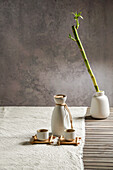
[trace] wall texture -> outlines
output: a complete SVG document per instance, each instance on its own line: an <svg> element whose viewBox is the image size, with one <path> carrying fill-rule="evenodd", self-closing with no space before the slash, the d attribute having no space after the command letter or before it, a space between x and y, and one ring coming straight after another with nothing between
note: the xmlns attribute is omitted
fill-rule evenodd
<svg viewBox="0 0 113 170"><path fill-rule="evenodd" d="M93 70L98 82L100 89L104 90L109 98L110 104L113 107L113 0L0 0L0 105L25 105L50 106L54 105L53 96L55 94L62 93L67 94L68 98L67 103L71 106L90 106L91 98L95 91L92 82L84 64L83 60L77 45L68 38L68 34L72 32L71 27L74 22L73 16L71 14L72 11L81 11L84 18L80 23L79 33Z"/></svg>

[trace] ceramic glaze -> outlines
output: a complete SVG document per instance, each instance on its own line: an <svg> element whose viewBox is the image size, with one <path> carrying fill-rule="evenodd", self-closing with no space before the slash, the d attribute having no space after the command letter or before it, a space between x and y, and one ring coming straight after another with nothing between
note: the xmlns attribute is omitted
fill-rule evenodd
<svg viewBox="0 0 113 170"><path fill-rule="evenodd" d="M56 95L55 97L54 95L54 100L56 104L56 105L53 111L52 115L51 124L52 134L58 136L60 136L64 134L64 130L66 129L70 129L71 128L70 117L69 119L69 114L66 110L64 106L61 105L64 104L65 104L67 97L66 95Z"/></svg>
<svg viewBox="0 0 113 170"><path fill-rule="evenodd" d="M91 107L90 112L92 117L95 118L99 119L103 119L108 117L110 113L109 108L109 102L107 97L104 93L104 91L100 92L96 92L96 93L93 97L91 103Z"/></svg>

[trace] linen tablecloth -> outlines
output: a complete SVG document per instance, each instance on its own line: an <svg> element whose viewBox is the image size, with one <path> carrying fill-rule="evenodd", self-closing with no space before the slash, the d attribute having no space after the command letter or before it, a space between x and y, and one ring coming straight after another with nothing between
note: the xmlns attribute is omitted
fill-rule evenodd
<svg viewBox="0 0 113 170"><path fill-rule="evenodd" d="M83 118L86 113L86 107L70 107L70 110L72 114L74 126L75 127L77 136L83 137L82 138L82 142L79 146L67 145L54 146L50 145L41 144L31 145L29 142L31 137L36 134L37 129L43 128L47 128L51 133L51 119L53 108L54 107L0 107L0 170L55 170L80 170L84 169L83 166L83 159L82 161L83 153L83 149L85 137L85 127L84 118Z"/></svg>

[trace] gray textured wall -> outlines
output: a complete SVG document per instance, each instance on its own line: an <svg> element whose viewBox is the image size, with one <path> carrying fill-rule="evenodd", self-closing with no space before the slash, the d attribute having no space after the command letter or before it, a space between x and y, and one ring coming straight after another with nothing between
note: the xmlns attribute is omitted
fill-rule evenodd
<svg viewBox="0 0 113 170"><path fill-rule="evenodd" d="M61 93L67 94L68 98L67 103L71 106L90 106L91 98L95 91L91 80L89 76L77 45L68 38L68 34L72 32L71 27L74 21L71 12L74 11L82 11L84 18L80 23L79 33L93 70L96 76L100 89L104 90L109 98L110 104L113 107L113 0L0 0L0 105L30 105L47 106L54 105L53 96L54 94Z"/></svg>

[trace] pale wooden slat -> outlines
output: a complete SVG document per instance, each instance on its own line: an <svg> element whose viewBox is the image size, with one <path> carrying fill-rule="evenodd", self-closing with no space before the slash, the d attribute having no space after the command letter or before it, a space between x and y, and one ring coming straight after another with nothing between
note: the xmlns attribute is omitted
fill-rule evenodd
<svg viewBox="0 0 113 170"><path fill-rule="evenodd" d="M102 134L107 135L113 135L113 131L108 131L107 133L103 131L99 132L98 130L97 132L93 132L93 134L100 135ZM87 132L85 133L90 135L91 134L92 136L92 132L87 131L89 132L85 131Z"/></svg>
<svg viewBox="0 0 113 170"><path fill-rule="evenodd" d="M97 149L97 148L90 146L88 147L83 149L84 151L93 152L91 153L98 151L99 152L103 151L102 152L106 151L110 151L113 152L113 148L107 147L101 147Z"/></svg>
<svg viewBox="0 0 113 170"><path fill-rule="evenodd" d="M91 122L93 123L89 122L86 124L85 123L86 127L89 126L93 126L97 127L105 125L105 122L100 122L102 123L96 122ZM113 124L113 122L108 122L110 123L106 123L106 126L112 126Z"/></svg>
<svg viewBox="0 0 113 170"><path fill-rule="evenodd" d="M106 170L104 169L108 170L112 169L113 170L113 169L112 165L111 167L106 165L107 166L103 166L99 165L101 166L95 165L84 165L88 168L84 170ZM108 169L108 167L109 167L109 168Z"/></svg>
<svg viewBox="0 0 113 170"><path fill-rule="evenodd" d="M109 117L113 117L113 114L109 116Z"/></svg>
<svg viewBox="0 0 113 170"><path fill-rule="evenodd" d="M90 165L97 166L102 166L113 167L113 163L105 162L95 162L97 163L93 162L85 162L85 165L92 166Z"/></svg>
<svg viewBox="0 0 113 170"><path fill-rule="evenodd" d="M106 124L106 126L112 126L113 124L112 120L111 122L105 122L107 123L103 122L87 122L86 127L89 126L98 126L96 127L101 126L102 126Z"/></svg>
<svg viewBox="0 0 113 170"><path fill-rule="evenodd" d="M106 125L109 121L109 123L113 123L112 122L111 118L110 120L97 120L93 119L95 120L92 119L90 120L85 120L86 124L91 123L96 123L94 124L99 123L103 123L104 122L105 123L106 121Z"/></svg>
<svg viewBox="0 0 113 170"><path fill-rule="evenodd" d="M97 154L101 154L99 155L104 154L110 154L111 152L111 150L107 151L109 150L105 151L104 150L102 151L103 150L97 151L98 150L91 152L93 151L85 151L84 149L84 155L91 154L95 154L93 155Z"/></svg>
<svg viewBox="0 0 113 170"><path fill-rule="evenodd" d="M113 107L111 107L110 110L110 115L113 111Z"/></svg>
<svg viewBox="0 0 113 170"><path fill-rule="evenodd" d="M96 153L98 154L94 153L96 154L92 153L84 153L84 159L86 157L90 159L92 158L92 157L97 159L101 157L102 158L112 158L113 161L113 154L111 155L110 153L106 154L108 153L103 154L105 153Z"/></svg>
<svg viewBox="0 0 113 170"><path fill-rule="evenodd" d="M97 152L97 149L96 149L92 151L91 149L86 149L88 150L82 150L85 152L82 154L87 154L85 153L90 154L96 154L101 153L105 153L109 154L107 153L111 154L111 150L106 149L106 150L102 149L100 150L99 148ZM112 151L113 153L113 150Z"/></svg>
<svg viewBox="0 0 113 170"><path fill-rule="evenodd" d="M112 149L113 145L113 144L109 144L109 142L107 145L102 143L98 144L99 143L95 143L91 144L91 146L94 145L92 146L101 147L99 146L104 147L111 147ZM90 145L87 143L85 143L86 148L88 146Z"/></svg>
<svg viewBox="0 0 113 170"><path fill-rule="evenodd" d="M89 136L85 139L87 140L94 141L94 140L99 141L105 141L103 140L107 141L105 140L109 141L112 141L113 140L112 136L107 136L107 139L105 136L101 136L97 138L98 137L93 136Z"/></svg>
<svg viewBox="0 0 113 170"><path fill-rule="evenodd" d="M108 131L112 131L113 127L106 127L108 126L105 127L101 128L103 127L91 128L93 127L87 128L86 126L86 130L93 130L91 131L97 130L95 131L102 130L100 131L104 130Z"/></svg>
<svg viewBox="0 0 113 170"><path fill-rule="evenodd" d="M106 140L107 138L109 142L110 138L112 140L113 139L113 135L111 134L112 135L107 134L103 135L105 134L93 134L95 135L87 133L85 134L89 134L86 138L86 139L90 139L88 138L92 139L97 137L97 140L101 139L100 140L103 138L103 141L105 139Z"/></svg>
<svg viewBox="0 0 113 170"><path fill-rule="evenodd" d="M112 151L113 147L111 146L112 147L108 146L110 147L103 145L98 145L100 146L96 145L95 146L93 145L85 145L85 148L88 149L105 149L103 148L107 149L111 149Z"/></svg>
<svg viewBox="0 0 113 170"><path fill-rule="evenodd" d="M95 148L86 148L83 150L85 154L85 152L91 153L102 152L102 153L107 152L111 152L109 153L113 152L113 149L107 148L103 149L105 148L97 148L99 149Z"/></svg>
<svg viewBox="0 0 113 170"><path fill-rule="evenodd" d="M98 162L96 163L100 162L104 162L113 163L113 159L107 158L100 158L102 157L98 158L88 157L84 157L84 162Z"/></svg>
<svg viewBox="0 0 113 170"><path fill-rule="evenodd" d="M105 128L113 128L113 126L103 126L105 125L101 126L101 125L97 127L95 126L86 126L86 129L92 129Z"/></svg>
<svg viewBox="0 0 113 170"><path fill-rule="evenodd" d="M110 122L112 122L113 119L112 118L110 119L101 119L103 120L96 119L98 120L94 119L85 119L86 125L88 122L93 123L98 123L107 122L105 123Z"/></svg>
<svg viewBox="0 0 113 170"><path fill-rule="evenodd" d="M88 136L86 139L90 137L91 139L91 137L94 138L92 137L103 138L107 138L105 137L110 138L111 137L112 139L112 135L105 135L101 134L103 135L99 135L93 134L95 135L91 134L89 135Z"/></svg>
<svg viewBox="0 0 113 170"><path fill-rule="evenodd" d="M101 136L103 137L99 137L99 140L97 137L93 136L94 137L89 137L84 140L87 141L96 141L94 142L99 141L101 141L102 143L103 140L108 142L109 141L113 141L113 139L110 137L104 138L106 137Z"/></svg>
<svg viewBox="0 0 113 170"><path fill-rule="evenodd" d="M109 122L112 126L113 119L111 120L112 119L105 121L106 120L101 121L97 120L99 121L95 120L87 120L85 121L88 125L88 123L99 124L97 123L101 124L107 122L105 123L109 125Z"/></svg>
<svg viewBox="0 0 113 170"><path fill-rule="evenodd" d="M99 144L95 142L89 141L85 141L85 145L86 147L89 146L98 146L103 145L105 147L113 147L113 142L111 142L107 143L107 144L101 141L100 140L100 144Z"/></svg>
<svg viewBox="0 0 113 170"><path fill-rule="evenodd" d="M90 137L96 136L95 137L97 136L98 138L101 137L111 137L111 139L113 135L111 134L98 134L100 133L96 134L97 133L94 134L90 133L86 133L86 135L88 135Z"/></svg>
<svg viewBox="0 0 113 170"><path fill-rule="evenodd" d="M112 132L113 135L113 132L111 128L111 130L103 129L105 130L101 129L96 130L98 129L91 130L93 129L86 129L86 133L90 133L92 134L96 133L94 134L99 133L103 134L105 132L106 133L107 131L107 134Z"/></svg>
<svg viewBox="0 0 113 170"><path fill-rule="evenodd" d="M87 154L85 153L90 154L94 154L103 153L107 153L108 154L109 153L110 155L111 151L111 150L106 149L108 150L103 150L103 149L96 151L98 150L93 150L93 153L92 150L88 149L86 150L84 150L84 154ZM112 151L113 153L113 150Z"/></svg>
<svg viewBox="0 0 113 170"><path fill-rule="evenodd" d="M91 133L91 134L98 133L98 132L101 132L101 134L104 134L104 132L109 132L106 134L111 133L112 136L113 136L113 129L110 129L110 130L104 130L103 128L102 130L98 129L97 130L96 129L94 130L93 129L89 129L90 130L86 129L86 133ZM111 132L112 132L112 133ZM87 137L87 136L86 136Z"/></svg>
<svg viewBox="0 0 113 170"><path fill-rule="evenodd" d="M99 136L98 137L98 138L94 136L92 137L93 136L90 136L84 140L86 141L90 141L95 142L93 141L97 142L95 141L100 142L98 141L102 142L106 141L109 142L113 141L113 138L112 137L102 136L103 137Z"/></svg>
<svg viewBox="0 0 113 170"><path fill-rule="evenodd" d="M106 127L108 126L104 127L98 127L100 126L96 127L92 127L88 128L86 126L86 130L108 130L109 131L113 129L113 127L108 127L110 126Z"/></svg>

